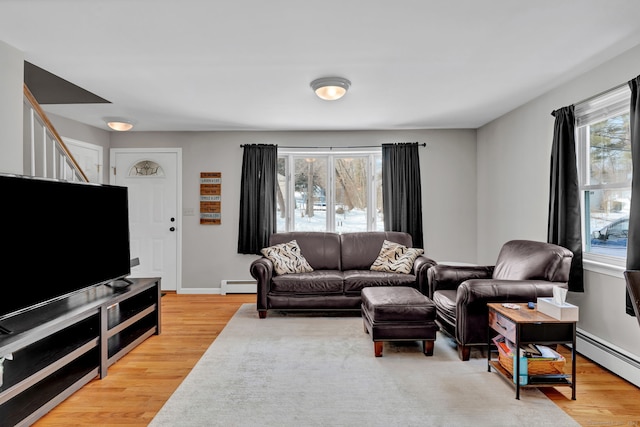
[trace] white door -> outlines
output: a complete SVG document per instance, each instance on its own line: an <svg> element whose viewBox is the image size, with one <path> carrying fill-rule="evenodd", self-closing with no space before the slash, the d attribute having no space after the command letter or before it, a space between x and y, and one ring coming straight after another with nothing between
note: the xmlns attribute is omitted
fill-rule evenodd
<svg viewBox="0 0 640 427"><path fill-rule="evenodd" d="M103 183L103 147L101 146L63 137L63 141L80 167L87 177L90 183Z"/></svg>
<svg viewBox="0 0 640 427"><path fill-rule="evenodd" d="M181 240L181 212L179 192L181 185L181 148L174 149L111 149L110 163L111 167L110 183L114 185L126 186L129 190L130 240L131 258L139 258L140 265L132 269L131 277L161 277L161 290L180 290Z"/></svg>

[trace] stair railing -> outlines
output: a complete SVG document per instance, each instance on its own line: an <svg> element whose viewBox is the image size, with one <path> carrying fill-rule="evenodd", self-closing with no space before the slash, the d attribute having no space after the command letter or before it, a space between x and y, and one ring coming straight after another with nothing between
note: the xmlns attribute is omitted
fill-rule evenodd
<svg viewBox="0 0 640 427"><path fill-rule="evenodd" d="M24 130L24 157L23 174L25 175L79 182L88 182L89 180L67 147L26 85L24 83L24 108L23 112Z"/></svg>

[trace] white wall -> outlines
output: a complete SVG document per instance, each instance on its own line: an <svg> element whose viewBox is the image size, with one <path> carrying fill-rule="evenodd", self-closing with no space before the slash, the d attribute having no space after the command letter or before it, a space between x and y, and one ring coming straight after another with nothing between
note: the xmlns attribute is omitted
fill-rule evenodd
<svg viewBox="0 0 640 427"><path fill-rule="evenodd" d="M529 238L546 240L548 204L550 154L553 132L554 119L551 115L553 110L573 104L626 82L640 73L640 45L632 50L520 107L482 127L477 131L478 209L478 262L494 262L503 241L516 238Z"/></svg>
<svg viewBox="0 0 640 427"><path fill-rule="evenodd" d="M0 148L1 152L0 159L0 172L19 174L23 174L23 145L22 141L23 135L23 77L24 59L22 53L0 40Z"/></svg>
<svg viewBox="0 0 640 427"><path fill-rule="evenodd" d="M554 118L550 115L553 110L573 104L624 83L640 74L640 45L616 58L526 104L479 129L477 134L478 154L477 164L478 176L478 262L493 263L503 242L517 238L528 238L546 241L548 210L550 155L553 134ZM570 292L567 300L579 306L579 331L595 338L600 342L640 362L640 329L636 319L625 314L625 284L620 270L605 273L591 265L585 264L585 293ZM609 355L586 343L579 342L578 350L640 386L640 369L624 365L619 372Z"/></svg>
<svg viewBox="0 0 640 427"><path fill-rule="evenodd" d="M427 255L437 260L474 262L476 245L475 130L422 130L397 132L381 131L341 132L136 132L111 134L111 148L181 147L183 157L183 211L194 210L196 216L182 216L183 265L182 286L185 290L198 289L206 292L219 287L221 279L250 279L249 265L257 256L237 254L240 186L243 149L240 144L260 143L307 147L320 146L356 146L408 141L427 142L428 148L420 148L423 202L424 244ZM222 225L199 225L199 176L200 172L222 172Z"/></svg>
<svg viewBox="0 0 640 427"><path fill-rule="evenodd" d="M83 142L89 143L103 147L103 158L104 166L102 171L102 183L109 183L109 169L108 165L110 141L111 137L109 131L86 125L57 115L46 112L46 106L43 106L43 110L62 138L68 138Z"/></svg>

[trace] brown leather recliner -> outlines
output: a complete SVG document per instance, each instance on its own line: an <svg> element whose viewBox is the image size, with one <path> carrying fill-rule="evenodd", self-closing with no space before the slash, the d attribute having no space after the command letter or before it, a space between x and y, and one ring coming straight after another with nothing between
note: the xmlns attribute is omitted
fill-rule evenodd
<svg viewBox="0 0 640 427"><path fill-rule="evenodd" d="M554 285L567 288L573 253L564 247L548 243L525 240L513 240L503 244L495 266L456 266L441 264L435 265L427 271L429 295L436 305L436 322L442 330L457 341L459 357L464 361L469 360L471 347L476 346L486 346L488 339L488 302L536 302L538 297L552 297Z"/></svg>

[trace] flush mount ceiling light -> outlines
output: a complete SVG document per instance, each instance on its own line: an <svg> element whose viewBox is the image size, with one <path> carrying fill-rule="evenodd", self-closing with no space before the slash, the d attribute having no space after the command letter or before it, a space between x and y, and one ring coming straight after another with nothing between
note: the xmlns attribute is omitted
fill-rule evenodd
<svg viewBox="0 0 640 427"><path fill-rule="evenodd" d="M110 117L104 119L108 127L114 130L119 131L128 131L132 129L134 125L133 121L127 119L115 117Z"/></svg>
<svg viewBox="0 0 640 427"><path fill-rule="evenodd" d="M310 85L318 97L324 100L336 100L341 98L348 90L351 84L349 80L339 77L327 77L321 78L312 81Z"/></svg>

